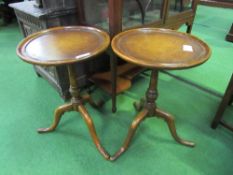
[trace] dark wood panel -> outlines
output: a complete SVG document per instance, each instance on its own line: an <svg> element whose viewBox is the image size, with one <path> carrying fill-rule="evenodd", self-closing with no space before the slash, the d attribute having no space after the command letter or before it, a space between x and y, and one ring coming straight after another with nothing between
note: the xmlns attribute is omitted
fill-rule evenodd
<svg viewBox="0 0 233 175"><path fill-rule="evenodd" d="M219 7L229 8L233 8L233 1L231 0L200 0L200 4L205 5Z"/></svg>

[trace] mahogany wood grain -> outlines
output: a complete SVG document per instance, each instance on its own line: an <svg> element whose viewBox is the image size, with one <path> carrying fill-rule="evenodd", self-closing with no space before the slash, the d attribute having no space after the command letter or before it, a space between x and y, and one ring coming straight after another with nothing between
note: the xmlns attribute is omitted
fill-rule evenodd
<svg viewBox="0 0 233 175"><path fill-rule="evenodd" d="M88 128L92 139L97 149L102 156L106 159L110 159L110 155L108 153L101 144L96 132L94 124L87 110L84 105L85 102L89 102L93 107L100 107L101 103L95 103L89 95L83 96L83 98L80 94L80 90L78 87L78 83L76 79L76 73L74 63L78 63L90 59L104 51L108 48L110 41L109 35L105 32L95 28L91 27L76 26L74 27L61 27L53 28L33 34L24 39L17 47L17 54L22 60L32 64L47 66L56 65L66 65L68 70L70 87L69 91L72 97L70 103L65 104L58 107L55 111L54 116L54 120L50 127L37 129L39 133L45 133L53 131L57 128L61 118L65 112L75 111L80 113Z"/></svg>
<svg viewBox="0 0 233 175"><path fill-rule="evenodd" d="M149 68L166 69L181 69L196 66L204 62L209 58L211 51L207 44L196 37L188 34L167 29L145 28L134 29L125 31L117 35L112 41L112 47L114 52L123 59L128 62L141 66Z"/></svg>
<svg viewBox="0 0 233 175"><path fill-rule="evenodd" d="M174 117L170 114L158 108L156 102L158 95L158 89L157 91L159 70L168 69L181 69L193 67L201 64L208 60L211 53L210 49L206 43L195 37L188 34L166 29L146 28L139 28L122 32L113 38L111 44L113 51L120 57L126 61L140 66L152 69L150 81L148 89L145 94L145 99L141 100L140 103L135 104L135 108L139 111L129 128L128 133L121 147L114 155L110 157L110 160L115 160L127 150L134 135L138 127L142 122L145 119L149 117L158 117L164 119L167 124L173 138L180 144L191 147L195 146L194 143L183 139L177 134L175 124Z"/></svg>
<svg viewBox="0 0 233 175"><path fill-rule="evenodd" d="M21 42L18 47L17 53L22 60L32 64L47 66L56 65L69 64L86 60L87 58L90 59L106 50L109 44L110 39L107 33L98 29L92 27L76 26L70 26L68 27L57 27L50 29L41 31L30 35Z"/></svg>

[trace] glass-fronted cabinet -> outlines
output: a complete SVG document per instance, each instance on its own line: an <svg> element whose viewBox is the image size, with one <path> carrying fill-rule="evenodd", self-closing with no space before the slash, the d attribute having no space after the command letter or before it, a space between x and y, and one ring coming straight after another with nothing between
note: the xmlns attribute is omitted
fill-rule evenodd
<svg viewBox="0 0 233 175"><path fill-rule="evenodd" d="M162 14L164 0L116 0L119 2L114 2L110 0L86 0L84 1L80 0L80 3L83 8L79 10L82 11L81 18L82 24L95 26L107 30L105 31L110 31L109 24L110 20L115 20L113 16L112 19L109 12L113 10L116 16L121 15L121 20L117 22L121 23L121 27L123 30L129 28L150 24L156 22L161 22L163 18L163 12Z"/></svg>
<svg viewBox="0 0 233 175"><path fill-rule="evenodd" d="M183 24L187 24L187 32L191 32L193 22L195 15L196 7L199 0L77 0L79 24L83 25L94 26L105 30L110 33L111 39L115 35L123 30L126 30L131 28L148 26L151 27L160 27L173 29L177 29ZM128 73L131 72L126 69L126 66L117 63L118 60L115 55L109 52L109 59L111 64L109 67L109 73L106 72L94 75L95 79L94 81L97 85L100 82L104 82L102 89L103 88L112 95L113 111L117 110L116 109L116 97L115 99L116 93L126 90L124 89L130 87L122 84L126 84L130 85L131 83L128 77L132 78L132 75L136 75L135 67L131 65L127 67L133 70L132 73L133 74L125 76L126 77L123 81L124 76L122 74L124 71ZM106 77L110 78L107 81ZM118 77L120 71L121 75Z"/></svg>
<svg viewBox="0 0 233 175"><path fill-rule="evenodd" d="M170 0L169 7L169 16L172 16L178 14L176 13L180 13L184 11L189 10L193 7L191 7L192 3L192 0Z"/></svg>
<svg viewBox="0 0 233 175"><path fill-rule="evenodd" d="M65 0L37 0L33 1L26 1L12 6L15 10L19 23L25 36L40 30L56 26L71 25L77 25L94 26L105 30L110 33L111 38L119 32L132 28L149 26L176 29L183 24L187 24L188 28L187 32L191 32L192 24L195 16L196 6L199 0ZM89 77L95 76L101 83L105 85L105 89L112 95L114 102L116 93L123 91L131 86L131 78L139 72L134 66L130 65L128 67L113 54L110 49L97 58L85 63L79 67L77 65L77 71L79 71L79 82L80 88L90 84ZM68 79L64 78L67 73L65 68L55 67L48 69L36 66L37 73L49 81L56 89L62 97L67 98L69 97L69 84ZM128 72L125 77L121 74ZM119 89L115 86L122 85ZM120 79L118 77L120 71ZM131 68L131 74L129 73Z"/></svg>
<svg viewBox="0 0 233 175"><path fill-rule="evenodd" d="M120 31L125 29L143 26L149 26L169 28L176 29L183 24L187 24L188 28L187 32L191 32L191 26L195 17L196 7L199 1L200 0L78 0L78 6L79 20L80 24L87 25L95 26L103 29L109 32L111 36L113 36Z"/></svg>
<svg viewBox="0 0 233 175"><path fill-rule="evenodd" d="M83 15L86 24L94 26L99 27L108 31L109 27L108 7L108 1L106 0L85 0L83 3L84 17Z"/></svg>
<svg viewBox="0 0 233 175"><path fill-rule="evenodd" d="M124 1L123 6L123 13L122 28L125 29L137 26L146 25L156 22L158 22L162 20L162 13L163 0L130 0L128 1Z"/></svg>
<svg viewBox="0 0 233 175"><path fill-rule="evenodd" d="M181 25L186 24L187 26L187 33L191 33L192 27L192 26L194 19L198 2L200 1L198 0L168 0L168 6L167 11L165 16L164 25L166 28L173 28L175 29L180 27Z"/></svg>

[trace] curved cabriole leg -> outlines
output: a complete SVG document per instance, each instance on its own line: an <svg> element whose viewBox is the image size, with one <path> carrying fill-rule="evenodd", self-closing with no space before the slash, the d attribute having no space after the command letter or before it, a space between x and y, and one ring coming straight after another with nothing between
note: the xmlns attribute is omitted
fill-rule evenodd
<svg viewBox="0 0 233 175"><path fill-rule="evenodd" d="M126 151L134 135L136 130L139 125L147 115L148 114L148 110L147 109L143 109L136 117L133 121L130 127L126 138L123 145L114 155L115 156L110 157L110 161L111 159L112 161L117 159L120 155Z"/></svg>
<svg viewBox="0 0 233 175"><path fill-rule="evenodd" d="M164 119L165 119L165 120L167 123L170 131L173 137L177 142L186 146L193 147L195 146L195 143L181 139L178 135L176 131L174 120L173 116L172 115L165 112L159 109L156 109L155 111L156 115Z"/></svg>
<svg viewBox="0 0 233 175"><path fill-rule="evenodd" d="M81 104L76 107L76 110L80 112L80 113L87 125L91 136L93 141L96 146L98 150L104 158L108 160L110 156L109 155L107 152L102 146L97 135L93 122L85 107Z"/></svg>
<svg viewBox="0 0 233 175"><path fill-rule="evenodd" d="M38 131L40 133L50 132L55 130L60 121L61 118L64 113L73 109L73 105L70 103L63 105L58 107L55 111L54 117L54 121L52 125L48 128L39 128Z"/></svg>

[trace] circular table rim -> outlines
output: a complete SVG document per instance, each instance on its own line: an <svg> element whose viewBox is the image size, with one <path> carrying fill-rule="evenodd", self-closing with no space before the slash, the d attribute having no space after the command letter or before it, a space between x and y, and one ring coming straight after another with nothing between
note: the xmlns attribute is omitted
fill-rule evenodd
<svg viewBox="0 0 233 175"><path fill-rule="evenodd" d="M190 34L174 30L161 28L145 27L141 28L136 28L124 31L114 36L111 42L111 46L114 53L126 61L140 66L148 68L165 69L183 69L197 66L207 61L209 58L211 54L211 50L207 44L203 41L197 37ZM178 65L174 63L164 64L157 64L156 67L150 64L138 64L137 61L135 61L134 57L130 57L125 55L118 50L116 46L117 39L118 39L122 36L133 31L138 31L141 30L151 30L162 31L166 31L174 33L177 33L188 36L194 39L203 44L203 46L207 49L207 53L205 56L201 57L200 58L198 62L195 62L195 64L184 64L177 66Z"/></svg>
<svg viewBox="0 0 233 175"><path fill-rule="evenodd" d="M39 65L44 66L54 66L68 64L72 64L78 62L84 61L88 59L88 60L93 58L93 57L98 55L105 51L109 46L110 42L110 37L108 33L98 28L87 26L58 26L60 27L55 27L40 31L32 34L23 39L18 45L16 51L17 54L22 60L31 64ZM78 60L74 58L68 58L65 60L44 61L41 61L30 58L30 56L27 56L26 52L25 50L28 44L38 36L42 36L44 34L58 30L66 29L70 29L71 28L83 29L94 30L100 32L101 34L106 40L99 50L94 52L91 54L87 56L83 56L83 57L78 59Z"/></svg>

